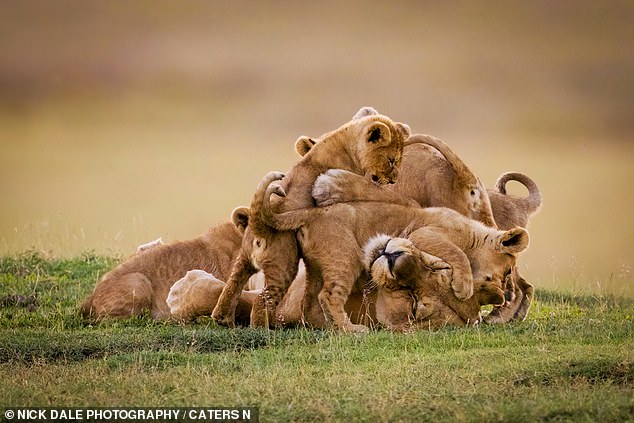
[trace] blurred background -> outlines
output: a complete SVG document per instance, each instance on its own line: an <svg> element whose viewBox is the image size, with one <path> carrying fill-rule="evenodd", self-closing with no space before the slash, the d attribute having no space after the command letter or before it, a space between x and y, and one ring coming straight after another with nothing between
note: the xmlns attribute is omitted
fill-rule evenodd
<svg viewBox="0 0 634 423"><path fill-rule="evenodd" d="M188 239L204 232L209 225L228 220L234 206L249 204L252 192L267 170L288 170L298 158L292 146L299 135L318 136L348 121L361 106L370 105L394 119L408 123L414 132L433 134L448 143L490 188L502 171L521 171L532 177L542 189L545 204L530 224L531 246L521 259L522 272L534 285L589 293L633 296L634 224L632 217L634 186L634 3L630 1L388 1L132 1L0 1L0 255L33 249L54 256L74 256L84 251L127 256L140 244L162 236L165 241ZM523 196L523 188L515 186L511 191Z"/></svg>

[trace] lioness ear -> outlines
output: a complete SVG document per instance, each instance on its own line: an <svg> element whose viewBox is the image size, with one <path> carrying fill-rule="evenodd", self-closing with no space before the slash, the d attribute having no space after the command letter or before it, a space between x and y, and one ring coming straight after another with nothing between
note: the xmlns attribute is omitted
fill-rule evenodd
<svg viewBox="0 0 634 423"><path fill-rule="evenodd" d="M367 116L376 115L380 114L379 113L375 108L369 106L365 106L360 109L352 118L352 120L357 120L363 118Z"/></svg>
<svg viewBox="0 0 634 423"><path fill-rule="evenodd" d="M310 138L306 136L300 136L295 143L295 148L297 153L302 157L308 153L317 142Z"/></svg>
<svg viewBox="0 0 634 423"><path fill-rule="evenodd" d="M234 209L231 216L233 223L241 233L244 233L248 225L249 213L249 207L242 206Z"/></svg>
<svg viewBox="0 0 634 423"><path fill-rule="evenodd" d="M411 134L411 130L409 126L408 125L404 123L396 122L395 124L397 129L404 139L405 139L409 138Z"/></svg>
<svg viewBox="0 0 634 423"><path fill-rule="evenodd" d="M499 238L498 241L497 249L504 252L513 254L518 253L524 250L528 247L529 243L529 237L528 233L524 228L517 227L502 233Z"/></svg>
<svg viewBox="0 0 634 423"><path fill-rule="evenodd" d="M366 136L367 142L374 144L383 143L388 144L391 140L391 132L388 126L381 122L375 122L367 128Z"/></svg>

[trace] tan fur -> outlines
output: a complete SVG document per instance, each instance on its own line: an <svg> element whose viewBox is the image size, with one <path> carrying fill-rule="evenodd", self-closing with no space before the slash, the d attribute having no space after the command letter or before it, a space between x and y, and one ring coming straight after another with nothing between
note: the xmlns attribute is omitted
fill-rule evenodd
<svg viewBox="0 0 634 423"><path fill-rule="evenodd" d="M244 207L233 210L233 223L229 222L212 227L204 234L191 240L153 246L137 253L103 276L96 286L93 292L82 304L81 311L85 318L128 317L141 314L147 310L156 319L169 317L169 308L165 302L170 288L174 283L192 269L201 269L218 276L222 279L227 278L240 246L248 209Z"/></svg>
<svg viewBox="0 0 634 423"><path fill-rule="evenodd" d="M211 313L225 285L225 283L214 276L202 270L189 270L185 276L174 283L170 290L166 301L172 318L183 321L189 321L201 316L209 316ZM252 306L253 303L260 291L244 291L241 296L236 311L236 323L240 325L248 325Z"/></svg>
<svg viewBox="0 0 634 423"><path fill-rule="evenodd" d="M414 204L411 200L422 207L448 207L466 216L490 226L496 226L487 192L479 179L443 141L428 135L413 135L406 141L407 145L404 150L401 170L402 176L394 185L382 187L364 180L355 180L351 185L350 180L359 178L344 172L337 173L331 172L326 175L331 178L321 178L316 182L313 192L314 198L319 206L329 205L341 202L362 201L377 201L408 205ZM303 152L309 145L304 145Z"/></svg>
<svg viewBox="0 0 634 423"><path fill-rule="evenodd" d="M451 268L437 258L431 257L415 245L410 239L394 238L383 235L371 239L366 246L366 261L372 275L372 281L385 290L390 290L392 295L385 295L377 301L377 319L391 330L408 331L419 329L436 329L447 325L456 326L472 325L480 322L480 307L486 304L503 304L504 294L500 286L492 282L479 281L475 283L475 295L466 300L458 300L450 289L446 280L451 277ZM382 304L387 300L390 304Z"/></svg>
<svg viewBox="0 0 634 423"><path fill-rule="evenodd" d="M337 328L346 331L362 331L367 328L351 323L343 309L350 293L369 277L364 269L362 245L376 233L383 233L393 236L406 233L426 252L440 258L452 266L451 288L458 299L464 300L473 296L473 282L497 281L500 285L515 262L515 254L528 247L528 233L520 227L507 231L499 231L467 218L453 210L445 208L415 208L394 204L366 202L351 204L337 204L323 208L310 208L280 213L272 211L268 197L274 192L279 195L285 195L283 188L273 183L265 191L261 185L255 195L253 204L261 204L261 210L252 206L251 213L260 213L267 224L280 230L298 230L298 238L306 265L308 279L305 302L305 306L320 305L326 316L326 320ZM319 313L308 310L304 315L311 316ZM317 299L311 298L319 288ZM268 175L263 179L270 181L272 176Z"/></svg>
<svg viewBox="0 0 634 423"><path fill-rule="evenodd" d="M495 189L484 189L480 181L447 145L435 138L427 135L412 135L407 142L420 141L420 143L405 145L401 167L401 178L392 186L379 186L368 182L346 172L337 170L327 172L314 183L313 195L318 206L326 206L341 202L364 201L375 201L411 205L413 200L422 207L446 207L451 208L470 218L480 221L489 226L496 226L501 229L509 229L516 226L527 227L529 218L540 210L542 199L541 192L533 180L520 172L506 172L498 178ZM518 197L506 194L505 184L512 180L517 181L526 186L529 192L528 197ZM305 143L300 147L295 146L298 152L308 152L312 145Z"/></svg>
<svg viewBox="0 0 634 423"><path fill-rule="evenodd" d="M356 114L356 118L332 132L323 135L281 181L287 195L285 201L275 205L276 209L281 212L314 206L312 191L314 180L327 169L340 168L364 176L378 183L391 183L396 180L404 141L409 135L409 128L369 109L364 108ZM234 324L234 310L247 278L260 268L265 274L265 289L253 308L252 326L268 326L274 322L274 311L296 275L300 257L294 232L273 230L255 212L251 214L240 253L226 286L212 314L215 321L222 325L230 326ZM306 144L305 137L301 137L297 145Z"/></svg>
<svg viewBox="0 0 634 423"><path fill-rule="evenodd" d="M450 292L445 282L433 289L444 290L450 306L447 306L435 297L431 297L438 304L434 318L424 318L417 321L415 315L418 302L416 295L422 290L419 286L425 279L419 279L412 285L407 279L382 281L377 275L378 267L373 261L367 264L372 267L375 280L380 282L368 287L364 291L351 293L344 308L352 323L375 327L381 326L390 330L404 332L420 329L437 328L439 320L444 324L450 324L457 314L450 307L455 302L461 305ZM172 317L186 322L201 316L210 315L226 283L201 270L193 270L171 287L167 300ZM302 314L302 304L307 286L305 269L301 265L298 275L277 308L278 320L288 327L316 323L304 321ZM236 325L250 325L250 313L260 291L241 291L236 312ZM421 252L416 257L423 257L419 265L424 267L427 273L436 277L448 269L448 264L439 259ZM473 315L466 316L462 311L462 320L458 320L458 325L464 325ZM324 327L326 323L322 313L318 318L317 325ZM446 307L449 311L444 319L438 314L443 312L439 307ZM399 259L395 269L400 267L403 260ZM429 302L429 297L422 297L423 301ZM394 243L398 239L386 237ZM498 289L498 302L502 295ZM395 274L399 275L399 270L394 270ZM479 295L481 289L475 293ZM423 272L419 272L422 278Z"/></svg>
<svg viewBox="0 0 634 423"><path fill-rule="evenodd" d="M496 183L496 188L487 190L496 223L500 229L506 229L515 226L527 227L531 216L540 210L542 202L542 197L541 192L535 182L527 176L518 172L506 172L499 177ZM529 195L526 197L519 197L507 194L506 189L506 183L510 181L516 181L521 183L528 189Z"/></svg>
<svg viewBox="0 0 634 423"><path fill-rule="evenodd" d="M400 179L393 186L379 187L344 171L335 170L327 172L316 180L313 193L318 206L330 205L340 202L363 201L383 201L398 204L418 204L423 207L433 207L442 206L451 208L467 216L491 226L503 229L510 229L517 226L526 228L530 217L539 210L542 201L541 192L535 183L527 176L517 172L509 172L501 175L496 184L496 189L490 189L485 191L480 181L466 165L442 141L426 135L413 135L410 139L421 139L424 143L407 146L404 150ZM503 322L502 316L510 317L514 320L524 320L531 306L533 287L520 276L518 270L514 269L513 274L506 285L507 302L503 305L504 310L497 308L488 322ZM507 195L505 185L509 180L515 180L526 186L529 192L528 197L523 198ZM305 144L298 151L308 151L311 145Z"/></svg>

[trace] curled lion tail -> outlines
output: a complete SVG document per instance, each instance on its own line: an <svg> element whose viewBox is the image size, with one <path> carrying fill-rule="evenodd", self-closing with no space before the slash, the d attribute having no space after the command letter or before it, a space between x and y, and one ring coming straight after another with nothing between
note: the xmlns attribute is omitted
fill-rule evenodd
<svg viewBox="0 0 634 423"><path fill-rule="evenodd" d="M256 235L266 234L272 228L279 231L287 231L299 229L306 221L311 209L303 209L281 213L276 213L271 209L270 198L273 193L281 197L286 197L286 193L282 187L277 181L281 180L285 176L279 172L269 172L262 180L257 189L254 195L251 206L251 218L254 223L249 223L252 227L252 231Z"/></svg>
<svg viewBox="0 0 634 423"><path fill-rule="evenodd" d="M527 197L519 199L524 209L530 214L536 213L540 208L542 204L542 195L540 190L536 183L531 178L524 174L519 172L506 172L499 177L496 183L496 188L498 192L504 195L507 195L506 186L507 182L512 180L520 183L526 187L529 193Z"/></svg>

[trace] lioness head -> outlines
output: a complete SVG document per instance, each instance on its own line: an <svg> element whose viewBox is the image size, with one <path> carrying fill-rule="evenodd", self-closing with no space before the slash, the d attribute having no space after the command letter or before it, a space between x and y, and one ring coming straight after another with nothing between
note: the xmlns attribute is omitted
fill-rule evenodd
<svg viewBox="0 0 634 423"><path fill-rule="evenodd" d="M504 294L499 283L475 281L475 295L466 301L459 301L453 293L451 286L452 268L441 259L419 250L408 238L393 238L386 235L379 235L369 241L365 248L366 265L378 289L376 309L378 322L392 329L401 330L410 330L415 328L436 329L447 325L462 326L477 323L480 319L480 306L487 304L503 304Z"/></svg>

